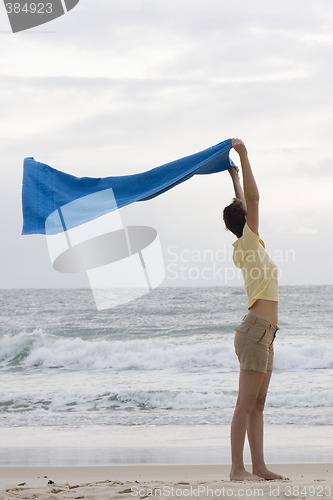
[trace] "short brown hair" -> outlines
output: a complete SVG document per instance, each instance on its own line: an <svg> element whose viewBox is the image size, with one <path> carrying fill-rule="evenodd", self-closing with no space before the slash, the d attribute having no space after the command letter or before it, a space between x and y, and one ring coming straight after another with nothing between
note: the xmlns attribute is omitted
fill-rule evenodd
<svg viewBox="0 0 333 500"><path fill-rule="evenodd" d="M223 213L223 219L227 230L229 230L235 235L239 238L242 236L243 231L246 221L246 210L241 200L237 198L234 198L232 203L224 208Z"/></svg>

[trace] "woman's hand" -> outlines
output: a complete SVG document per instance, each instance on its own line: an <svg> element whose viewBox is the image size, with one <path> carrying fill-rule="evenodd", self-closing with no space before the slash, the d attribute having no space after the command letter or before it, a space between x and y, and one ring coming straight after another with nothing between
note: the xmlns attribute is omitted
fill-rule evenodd
<svg viewBox="0 0 333 500"><path fill-rule="evenodd" d="M247 150L245 145L243 141L242 140L237 138L233 138L232 141L232 146L239 155L245 155L247 154Z"/></svg>
<svg viewBox="0 0 333 500"><path fill-rule="evenodd" d="M239 168L236 166L234 166L229 169L228 170L228 171L232 178L236 178L239 179Z"/></svg>

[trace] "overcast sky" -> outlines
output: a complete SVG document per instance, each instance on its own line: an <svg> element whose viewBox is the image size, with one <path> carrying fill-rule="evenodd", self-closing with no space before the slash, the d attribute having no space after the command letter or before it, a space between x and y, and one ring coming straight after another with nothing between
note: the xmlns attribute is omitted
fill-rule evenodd
<svg viewBox="0 0 333 500"><path fill-rule="evenodd" d="M308 2L297 0L250 1L198 0L81 0L77 7L57 20L23 33L11 34L4 7L0 5L0 39L1 249L0 287L46 287L87 286L86 276L60 274L52 269L44 236L21 236L21 183L23 158L29 156L74 175L98 177L139 172L208 147L230 137L240 137L245 141L261 193L261 236L281 269L281 284L333 284L332 254L333 184L332 120L333 100L333 5L331 0ZM235 238L224 230L221 212L233 195L228 172L206 176L197 176L153 200L134 204L121 212L125 223L153 226L157 229L164 252L167 274L164 285L224 285L242 283L231 277L231 245ZM203 267L208 269L204 277L200 274Z"/></svg>

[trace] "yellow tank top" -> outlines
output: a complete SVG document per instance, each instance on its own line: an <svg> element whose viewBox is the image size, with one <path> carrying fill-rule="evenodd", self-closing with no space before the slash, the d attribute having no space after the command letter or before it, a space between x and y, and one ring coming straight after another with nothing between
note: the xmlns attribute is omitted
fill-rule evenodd
<svg viewBox="0 0 333 500"><path fill-rule="evenodd" d="M262 299L274 301L279 301L278 286L278 269L276 265L265 250L265 245L258 235L253 232L246 223L244 227L242 236L237 241L233 243L234 250L233 255L233 260L235 265L242 270L246 290L248 297L248 309L257 301L255 300Z"/></svg>

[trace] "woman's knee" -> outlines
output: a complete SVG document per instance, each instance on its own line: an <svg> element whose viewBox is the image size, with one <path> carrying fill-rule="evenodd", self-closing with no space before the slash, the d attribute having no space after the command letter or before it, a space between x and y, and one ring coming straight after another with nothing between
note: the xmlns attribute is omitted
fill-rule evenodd
<svg viewBox="0 0 333 500"><path fill-rule="evenodd" d="M256 399L254 398L246 398L242 399L238 399L236 405L236 410L237 408L239 412L240 411L247 413L251 413L252 411L255 407L256 403Z"/></svg>
<svg viewBox="0 0 333 500"><path fill-rule="evenodd" d="M266 397L267 396L258 396L256 400L254 405L253 410L260 412L263 412L265 407Z"/></svg>

